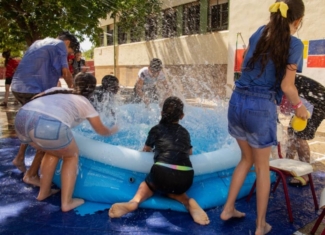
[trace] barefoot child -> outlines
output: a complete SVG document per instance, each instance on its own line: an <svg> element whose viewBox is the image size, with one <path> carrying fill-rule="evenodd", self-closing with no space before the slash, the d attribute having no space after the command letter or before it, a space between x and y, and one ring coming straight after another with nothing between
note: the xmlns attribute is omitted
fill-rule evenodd
<svg viewBox="0 0 325 235"><path fill-rule="evenodd" d="M108 214L112 218L118 218L137 209L141 203L152 196L155 192L163 194L170 198L178 201L186 207L195 222L201 225L206 225L210 222L207 215L194 199L187 196L186 191L192 186L194 174L189 156L192 152L192 148L188 131L178 123L184 116L183 110L184 104L178 97L170 97L165 100L161 114L161 118L160 123L151 129L148 136L143 150L150 153L154 147L154 163L149 174L144 181L140 185L134 197L128 202L113 204Z"/></svg>
<svg viewBox="0 0 325 235"><path fill-rule="evenodd" d="M308 119L308 113L306 108L300 101L295 83L295 77L296 71L301 72L303 60L303 44L300 39L293 36L299 28L304 14L304 4L302 0L278 0L269 7L270 21L265 25L259 28L249 39L249 45L243 63L242 73L239 79L235 82L236 86L229 102L228 115L228 131L236 139L241 151L241 159L233 174L228 196L224 209L220 216L222 220L227 220L233 217L244 217L246 213L241 213L235 209L236 198L248 172L254 164L256 175L257 214L255 235L265 235L271 230L271 226L266 222L266 216L270 187L269 157L272 145L277 145L276 130L277 115L276 110L276 103L279 104L283 93L287 96L295 111L295 115L303 119Z"/></svg>
<svg viewBox="0 0 325 235"><path fill-rule="evenodd" d="M15 120L15 125L17 136L23 143L28 144L37 149L46 152L41 162L40 175L40 189L37 200L43 200L59 191L51 189L52 180L56 166L60 158L62 159L61 184L61 209L65 212L70 210L84 203L84 199L72 198L78 166L78 160L79 152L78 147L74 139L71 129L87 119L98 134L106 136L113 134L118 130L116 126L110 129L103 125L97 112L90 103L87 98L94 91L96 84L96 78L90 74L86 73L78 73L75 79L74 89L56 88L49 89L35 97L21 108L17 114Z"/></svg>

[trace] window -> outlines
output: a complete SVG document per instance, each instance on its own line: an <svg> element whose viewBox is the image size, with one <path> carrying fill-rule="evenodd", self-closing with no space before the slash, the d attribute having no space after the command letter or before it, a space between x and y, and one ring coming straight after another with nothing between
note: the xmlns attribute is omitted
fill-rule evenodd
<svg viewBox="0 0 325 235"><path fill-rule="evenodd" d="M153 40L157 38L157 26L158 22L156 17L148 17L146 21L145 28L145 40Z"/></svg>
<svg viewBox="0 0 325 235"><path fill-rule="evenodd" d="M140 42L141 40L141 36L143 31L143 27L136 26L132 28L131 27L130 34L130 41L133 42Z"/></svg>
<svg viewBox="0 0 325 235"><path fill-rule="evenodd" d="M127 34L125 30L122 26L118 25L118 44L125 44L127 41Z"/></svg>
<svg viewBox="0 0 325 235"><path fill-rule="evenodd" d="M200 6L199 2L195 2L197 3L193 3L185 5L184 4L183 25L183 34L186 35L199 33L200 27Z"/></svg>
<svg viewBox="0 0 325 235"><path fill-rule="evenodd" d="M105 34L105 30L104 28L104 32L99 35L100 45L101 46L106 46L105 43L105 39L104 41L105 37L107 41L107 45L113 45L113 30L109 30L109 28L111 27L107 26L107 31Z"/></svg>
<svg viewBox="0 0 325 235"><path fill-rule="evenodd" d="M177 34L177 12L174 8L166 10L163 13L162 32L162 37L166 38L175 37Z"/></svg>
<svg viewBox="0 0 325 235"><path fill-rule="evenodd" d="M105 34L101 33L99 36L100 44L101 48L103 46L105 46L104 43L104 38Z"/></svg>
<svg viewBox="0 0 325 235"><path fill-rule="evenodd" d="M113 30L108 30L106 35L105 35L107 38L107 45L113 45L113 40L114 42L113 38L114 30L112 29Z"/></svg>
<svg viewBox="0 0 325 235"><path fill-rule="evenodd" d="M211 31L227 30L228 28L228 21L229 7L228 0L214 0L212 4L210 0L209 19L209 27Z"/></svg>

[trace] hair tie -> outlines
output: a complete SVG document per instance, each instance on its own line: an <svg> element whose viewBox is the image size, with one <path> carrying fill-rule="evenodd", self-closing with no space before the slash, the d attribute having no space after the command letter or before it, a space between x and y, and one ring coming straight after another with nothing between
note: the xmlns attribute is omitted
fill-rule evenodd
<svg viewBox="0 0 325 235"><path fill-rule="evenodd" d="M287 11L289 8L287 4L283 2L277 2L273 4L269 7L269 11L273 13L278 12L276 11L280 10L281 16L285 18L287 18Z"/></svg>

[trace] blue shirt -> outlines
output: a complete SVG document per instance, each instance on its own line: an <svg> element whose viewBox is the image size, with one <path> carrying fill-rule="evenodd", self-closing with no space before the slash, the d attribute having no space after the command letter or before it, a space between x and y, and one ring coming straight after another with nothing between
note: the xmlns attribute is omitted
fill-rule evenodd
<svg viewBox="0 0 325 235"><path fill-rule="evenodd" d="M265 88L277 92L277 99L282 96L282 92L280 86L280 84L276 84L275 66L272 60L269 60L262 74L261 73L262 67L260 61L256 62L253 69L251 71L250 69L246 70L245 69L250 58L252 57L256 47L257 43L260 38L265 26L261 26L250 38L249 41L249 48L244 59L242 67L242 73L240 78L235 83L237 87L250 87L257 86ZM300 39L293 36L291 36L290 46L289 51L289 56L287 64L297 64L297 72L302 72L303 60L303 48L304 46Z"/></svg>
<svg viewBox="0 0 325 235"><path fill-rule="evenodd" d="M62 74L62 68L68 68L67 56L68 54L66 47L63 41L58 39L48 38L44 38L46 39L36 41L32 44L23 57L13 77L11 85L11 89L16 92L25 93L39 93L44 91L50 88L57 86L58 81Z"/></svg>

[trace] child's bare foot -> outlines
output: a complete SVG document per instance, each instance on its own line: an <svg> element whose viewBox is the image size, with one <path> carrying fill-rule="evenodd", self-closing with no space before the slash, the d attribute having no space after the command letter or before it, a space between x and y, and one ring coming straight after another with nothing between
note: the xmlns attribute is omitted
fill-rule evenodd
<svg viewBox="0 0 325 235"><path fill-rule="evenodd" d="M233 218L241 218L245 217L246 214L236 210L236 209L231 210L233 211L227 211L224 209L221 214L220 217L221 219L225 221L230 219Z"/></svg>
<svg viewBox="0 0 325 235"><path fill-rule="evenodd" d="M37 176L35 176L29 177L26 173L24 177L23 176L23 181L28 184L30 184L34 186L40 187L40 178Z"/></svg>
<svg viewBox="0 0 325 235"><path fill-rule="evenodd" d="M56 193L60 191L60 189L50 189L50 191L46 192L41 192L41 189L36 199L40 201L41 201Z"/></svg>
<svg viewBox="0 0 325 235"><path fill-rule="evenodd" d="M190 198L189 201L189 205L188 210L192 217L195 222L201 225L206 225L210 223L210 221L207 214L206 213L197 203L194 199Z"/></svg>
<svg viewBox="0 0 325 235"><path fill-rule="evenodd" d="M77 198L73 198L68 202L70 203L64 204L66 205L61 204L61 210L64 212L70 211L71 210L83 204L84 204L84 200L82 199Z"/></svg>
<svg viewBox="0 0 325 235"><path fill-rule="evenodd" d="M126 214L135 210L138 208L138 203L134 201L128 201L130 202L122 203L117 203L113 204L108 213L109 217L114 218L119 218Z"/></svg>
<svg viewBox="0 0 325 235"><path fill-rule="evenodd" d="M16 166L18 169L19 170L24 173L25 171L26 173L26 167L24 161L20 161L16 159L18 158L15 158L12 162L14 166Z"/></svg>
<svg viewBox="0 0 325 235"><path fill-rule="evenodd" d="M264 227L257 227L256 230L255 235L264 235L271 231L272 227L270 224L266 223Z"/></svg>

